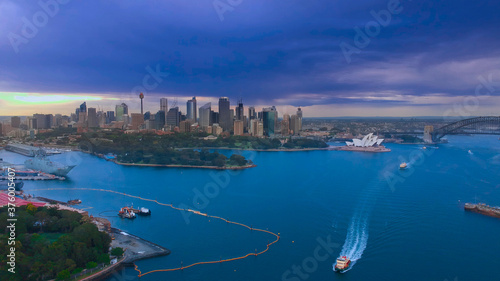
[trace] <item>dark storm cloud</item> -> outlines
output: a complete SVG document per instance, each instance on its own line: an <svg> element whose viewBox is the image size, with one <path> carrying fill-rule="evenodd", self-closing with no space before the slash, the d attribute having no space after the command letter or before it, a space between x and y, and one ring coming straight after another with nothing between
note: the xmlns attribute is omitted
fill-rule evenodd
<svg viewBox="0 0 500 281"><path fill-rule="evenodd" d="M423 96L437 93L452 96L469 94L473 91L477 76L496 70L500 67L498 30L500 5L499 1L400 1L402 12L392 15L389 25L380 28L380 33L347 62L339 46L342 41L354 46L355 26L363 29L367 23L374 20L372 13L387 9L389 1L294 1L245 0L225 12L222 22L212 0L174 1L70 1L59 8L27 43L19 43L17 54L9 41L13 34L22 35L23 17L33 22L33 15L43 9L33 1L14 1L4 0L0 5L2 20L0 48L0 91L84 93L130 93L132 88L141 84L149 66L154 69L157 65L170 74L157 87L150 91L150 95L182 95L243 97L247 103L268 100L272 103L307 105L316 103L373 102L373 96L407 95ZM405 103L401 100L380 99L379 103Z"/></svg>

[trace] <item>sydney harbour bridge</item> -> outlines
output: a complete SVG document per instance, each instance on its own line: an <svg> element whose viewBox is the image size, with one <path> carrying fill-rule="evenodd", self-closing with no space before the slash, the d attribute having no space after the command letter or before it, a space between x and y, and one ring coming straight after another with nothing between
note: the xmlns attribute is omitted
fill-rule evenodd
<svg viewBox="0 0 500 281"><path fill-rule="evenodd" d="M482 116L480 117L469 118L453 122L438 128L431 126L425 126L424 131L424 141L428 143L437 143L441 142L443 137L447 135L470 134L489 134L500 135L500 116ZM416 132L387 132L390 134L396 134L400 135L405 134L414 135Z"/></svg>
<svg viewBox="0 0 500 281"><path fill-rule="evenodd" d="M439 142L443 137L447 135L458 134L500 134L500 116L484 116L480 117L477 117L465 119L451 123L437 129L433 130L431 132L424 132L424 140L426 136L426 133L429 134L432 139L432 142Z"/></svg>

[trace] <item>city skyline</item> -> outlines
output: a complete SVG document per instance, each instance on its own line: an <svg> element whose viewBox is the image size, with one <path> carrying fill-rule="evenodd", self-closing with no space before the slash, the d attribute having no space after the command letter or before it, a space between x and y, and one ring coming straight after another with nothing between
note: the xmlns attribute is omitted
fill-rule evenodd
<svg viewBox="0 0 500 281"><path fill-rule="evenodd" d="M404 117L427 116L441 116L445 117L454 116L462 117L473 116L497 116L500 106L496 104L500 97L494 95L477 97L473 95L463 97L454 97L450 103L444 103L431 107L423 105L415 106L397 106L383 107L367 104L352 105L346 104L339 104L327 105L323 104L304 106L299 106L308 112L308 117ZM92 104L96 108L105 111L113 110L117 104L125 103L131 106L131 111L140 113L140 101L138 97L130 94L118 95L114 97L94 95L73 95L63 94L59 95L49 94L45 95L41 94L5 93L0 92L0 105L2 109L1 116L29 116L35 112L45 114L66 114L71 108L79 106L81 102L86 101ZM181 112L187 112L185 101L189 100L192 96L145 95L144 102L144 112L151 111L156 111L161 98L167 97L170 101L177 100ZM210 97L196 96L199 105L211 102L213 108L218 109L218 103L219 97L214 96ZM279 112L292 114L297 106L289 105L281 105L274 103ZM249 104L243 99L246 104L258 109L273 106L273 104L262 101L258 104ZM465 115L462 108L471 108L475 110L466 110ZM233 98L233 103L238 99Z"/></svg>
<svg viewBox="0 0 500 281"><path fill-rule="evenodd" d="M170 3L140 3L126 2L89 4L74 2L59 5L47 23L36 28L29 37L24 36L36 13L46 11L37 3L22 3L8 0L0 6L5 17L0 28L0 103L3 115L27 115L35 105L43 104L48 113L56 113L65 104L69 106L77 100L98 101L105 107L134 98L140 90L151 100L165 96L177 97L180 101L196 95L203 102L215 103L219 96L226 96L233 100L244 99L247 104L263 107L275 105L278 109L302 106L314 117L357 116L395 116L442 115L451 107L467 104L471 97L477 98L475 115L495 115L500 104L498 93L500 61L498 54L496 28L500 20L496 14L498 3L442 1L431 5L407 1L364 1L360 3L344 3L328 1L273 3L261 0L240 4L221 14L211 3L192 5L176 0Z"/></svg>

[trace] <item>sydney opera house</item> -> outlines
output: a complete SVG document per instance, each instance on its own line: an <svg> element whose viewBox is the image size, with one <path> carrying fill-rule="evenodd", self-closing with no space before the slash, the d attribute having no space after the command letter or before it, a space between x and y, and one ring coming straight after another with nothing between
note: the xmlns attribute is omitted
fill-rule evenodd
<svg viewBox="0 0 500 281"><path fill-rule="evenodd" d="M378 136L374 136L372 132L361 139L355 139L354 138L352 142L346 142L347 145L345 146L340 147L339 150L350 151L373 152L387 152L391 151L391 150L382 145L383 139L379 139Z"/></svg>
<svg viewBox="0 0 500 281"><path fill-rule="evenodd" d="M378 136L374 136L372 132L361 139L353 139L353 141L351 142L346 142L347 146L363 147L367 147L380 146L383 141L383 139L378 139Z"/></svg>

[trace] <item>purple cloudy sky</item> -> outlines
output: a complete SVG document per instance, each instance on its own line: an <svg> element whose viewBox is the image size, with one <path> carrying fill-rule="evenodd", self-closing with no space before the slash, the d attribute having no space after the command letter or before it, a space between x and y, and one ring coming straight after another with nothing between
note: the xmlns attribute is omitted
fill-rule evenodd
<svg viewBox="0 0 500 281"><path fill-rule="evenodd" d="M500 1L465 1L455 0L433 1L398 1L276 0L192 0L146 1L128 0L86 1L40 0L48 5L50 16L36 1L20 0L0 0L0 92L4 97L1 106L23 106L12 101L17 93L32 95L67 95L96 96L107 106L134 96L131 92L150 84L145 91L149 104L156 104L159 97L177 97L181 105L190 96L197 96L203 101L215 101L218 96L229 96L233 102L242 97L246 105L275 105L284 108L299 106L310 108L311 116L381 115L440 115L452 107L474 104L474 115L495 113L499 105L500 73ZM398 9L364 47L360 45L348 62L340 47L342 43L355 47L355 28L365 29L374 19L373 12L387 13L388 5ZM169 73L157 80L147 78L147 67ZM494 81L482 87L480 79ZM70 101L68 112L79 101ZM30 30L26 23L35 25L37 31ZM377 32L372 22L370 31Z"/></svg>

